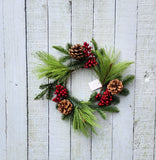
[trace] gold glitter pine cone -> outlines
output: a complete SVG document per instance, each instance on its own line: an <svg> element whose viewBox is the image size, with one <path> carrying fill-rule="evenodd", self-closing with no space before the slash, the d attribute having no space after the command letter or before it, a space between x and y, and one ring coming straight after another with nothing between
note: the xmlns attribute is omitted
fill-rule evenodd
<svg viewBox="0 0 156 160"><path fill-rule="evenodd" d="M82 45L78 44L75 45L70 48L72 49L69 49L69 55L73 58L78 60L82 59L85 55L86 54L82 51L84 50Z"/></svg>
<svg viewBox="0 0 156 160"><path fill-rule="evenodd" d="M108 85L107 86L108 91L113 95L114 95L118 94L122 91L123 87L122 81L120 81L117 79L110 81Z"/></svg>
<svg viewBox="0 0 156 160"><path fill-rule="evenodd" d="M63 100L59 102L58 107L58 109L62 114L67 115L70 113L71 113L73 106L71 102L69 100L63 99Z"/></svg>

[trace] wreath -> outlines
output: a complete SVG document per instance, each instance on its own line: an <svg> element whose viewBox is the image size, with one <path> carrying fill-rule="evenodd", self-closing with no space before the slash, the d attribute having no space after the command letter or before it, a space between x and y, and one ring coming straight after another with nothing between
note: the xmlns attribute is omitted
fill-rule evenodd
<svg viewBox="0 0 156 160"><path fill-rule="evenodd" d="M119 112L119 109L115 106L120 102L120 98L118 95L126 96L129 94L129 90L126 87L128 83L133 81L135 76L133 75L122 76L123 72L134 62L118 62L120 52L116 53L115 49L99 48L95 40L92 39L93 48L86 42L83 43L83 45L79 44L73 45L68 43L66 48L59 46L54 46L52 47L64 54L61 58L57 60L54 56L44 52L39 51L34 54L42 63L37 65L35 70L38 74L39 78L47 78L50 82L47 84L41 84L39 88L43 91L35 97L36 100L41 98L45 95L48 100L52 100L56 103L56 107L62 114L62 120L69 120L72 122L74 130L81 132L86 136L90 136L91 131L96 134L95 127L99 127L95 113L98 112L100 116L104 119L106 119L106 112ZM95 72L102 86L99 93L95 92L91 94L88 102L80 100L75 97L71 96L70 91L66 87L67 81L73 72L77 71L79 69L90 69ZM53 98L54 94L56 96Z"/></svg>

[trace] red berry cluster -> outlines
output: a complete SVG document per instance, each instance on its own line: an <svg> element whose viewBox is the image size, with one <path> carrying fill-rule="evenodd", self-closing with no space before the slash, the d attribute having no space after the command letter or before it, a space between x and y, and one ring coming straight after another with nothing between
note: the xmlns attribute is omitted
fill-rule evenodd
<svg viewBox="0 0 156 160"><path fill-rule="evenodd" d="M52 99L53 101L59 103L60 102L62 98L67 97L67 89L60 85L56 85L56 89L54 94L56 94L56 97Z"/></svg>
<svg viewBox="0 0 156 160"><path fill-rule="evenodd" d="M91 48L93 47L89 46L90 45L86 42L85 41L83 45L85 56L85 57L89 57L90 56L94 54L91 52Z"/></svg>
<svg viewBox="0 0 156 160"><path fill-rule="evenodd" d="M94 57L89 57L87 62L85 64L84 68L90 68L95 66L96 64L97 66L96 58Z"/></svg>
<svg viewBox="0 0 156 160"><path fill-rule="evenodd" d="M84 68L90 68L95 66L96 65L97 65L96 59L94 55L91 51L91 48L93 47L89 46L90 45L86 42L84 42L83 47L84 49L85 57L88 57L88 60L85 65Z"/></svg>
<svg viewBox="0 0 156 160"><path fill-rule="evenodd" d="M108 88L104 93L103 91L103 95L99 94L97 94L96 99L96 100L100 100L101 101L97 104L100 106L102 106L107 105L105 106L109 105L109 104L112 100L112 96L110 92L109 93Z"/></svg>
<svg viewBox="0 0 156 160"><path fill-rule="evenodd" d="M101 99L101 94L98 93L95 98L96 98L97 101Z"/></svg>

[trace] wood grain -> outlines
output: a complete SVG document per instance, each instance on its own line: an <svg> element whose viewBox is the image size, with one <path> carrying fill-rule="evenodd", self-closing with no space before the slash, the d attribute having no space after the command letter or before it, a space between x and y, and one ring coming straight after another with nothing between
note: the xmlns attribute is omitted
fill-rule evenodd
<svg viewBox="0 0 156 160"><path fill-rule="evenodd" d="M137 40L137 45L136 68L136 77L135 100L135 120L134 125L135 123L134 134L134 160L152 160L155 158L154 155L154 137L156 124L155 123L155 87L156 83L155 74L156 68L155 64L156 60L155 54L156 50L156 14L156 2L155 0L151 0L145 1L143 0L143 1L139 1L138 6L138 17Z"/></svg>
<svg viewBox="0 0 156 160"><path fill-rule="evenodd" d="M93 17L93 1L87 0L83 1L83 0L76 1L78 0L73 0L72 3L72 43L74 44L81 43L81 44L86 41L88 42L92 39ZM84 135L80 134L74 132L72 126L71 127L71 159L74 160L82 160L89 159L91 158L91 154L90 150L91 146L91 140L90 138L86 138ZM82 100L86 100L87 101L91 93L91 92L87 83L91 81L91 72L85 69L82 69L72 74L72 83L71 87L72 95Z"/></svg>
<svg viewBox="0 0 156 160"><path fill-rule="evenodd" d="M49 7L49 48L50 54L54 55L57 59L58 58L64 55L52 48L53 45L61 46L65 47L67 42L70 42L70 38L71 18L71 5L69 1L67 0L66 1L62 0L51 0L48 5ZM61 116L62 116L60 112L56 109L56 103L51 101L49 101L50 106L49 111L50 109L49 116L49 141L50 145L49 152L49 159L61 160L70 159L70 122L66 121L62 121ZM70 82L68 82L68 89L70 89L69 86L70 86Z"/></svg>
<svg viewBox="0 0 156 160"><path fill-rule="evenodd" d="M133 155L133 121L134 101L134 84L131 84L126 87L130 89L130 93L127 97L121 96L120 97L120 105L119 103L118 107L120 110L119 114L117 114L113 115L113 150L112 148L113 156L113 160L120 160L122 159L131 160ZM115 46L116 50L120 50L121 52L120 56L120 60L125 61L131 61L135 62L136 44L136 35L137 13L137 0L132 0L130 4L129 1L126 2L122 0L117 0L116 3L116 26L115 42ZM128 69L126 74L135 74L135 64L132 64L130 68Z"/></svg>
<svg viewBox="0 0 156 160"><path fill-rule="evenodd" d="M0 154L1 160L6 160L6 116L5 99L5 94L6 96L5 89L5 64L4 47L4 38L3 33L4 35L3 28L3 2L4 1L0 0L0 49L1 47L0 54L0 78L1 76L0 80L1 78L0 93L0 141L1 139L0 146Z"/></svg>
<svg viewBox="0 0 156 160"><path fill-rule="evenodd" d="M24 0L19 1L17 0L13 1L5 0L3 3L3 10L4 40L5 62L5 71L6 79L5 77L6 95L6 110L7 118L6 122L7 128L7 151L6 160L16 160L18 159L27 160L27 103L27 99L26 90L27 92L26 83L26 58L25 35L25 14L24 7L25 9L25 4Z"/></svg>
<svg viewBox="0 0 156 160"><path fill-rule="evenodd" d="M47 28L47 1L45 0L41 1L35 0L27 0L27 40L28 62L28 115L28 146L29 144L28 153L28 159L31 160L48 160L48 101L45 99L34 101L34 98L41 90L38 89L40 84L49 82L46 80L39 80L35 74L34 75L34 70L37 63L41 63L33 56L32 52L33 53L40 50L43 51L48 51L48 44L47 39L48 35Z"/></svg>
<svg viewBox="0 0 156 160"><path fill-rule="evenodd" d="M108 48L114 46L114 26L115 20L114 16L115 12L115 1L113 0L97 0L95 1L94 2L94 13L95 17L94 22L94 37L97 42L99 45L99 47L105 47L106 44ZM104 120L100 117L98 117L98 121L101 127L102 128L97 129L98 136L93 136L92 143L92 160L97 159L95 160L100 160L104 159L107 160L111 160L112 156L112 114L107 113L107 118L108 119Z"/></svg>

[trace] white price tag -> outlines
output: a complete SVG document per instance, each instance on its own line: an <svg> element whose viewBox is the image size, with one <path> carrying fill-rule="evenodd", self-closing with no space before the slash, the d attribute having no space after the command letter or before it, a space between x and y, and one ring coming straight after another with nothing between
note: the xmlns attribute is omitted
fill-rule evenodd
<svg viewBox="0 0 156 160"><path fill-rule="evenodd" d="M102 86L99 80L97 79L95 80L94 80L88 83L89 87L90 87L91 91L101 88Z"/></svg>

